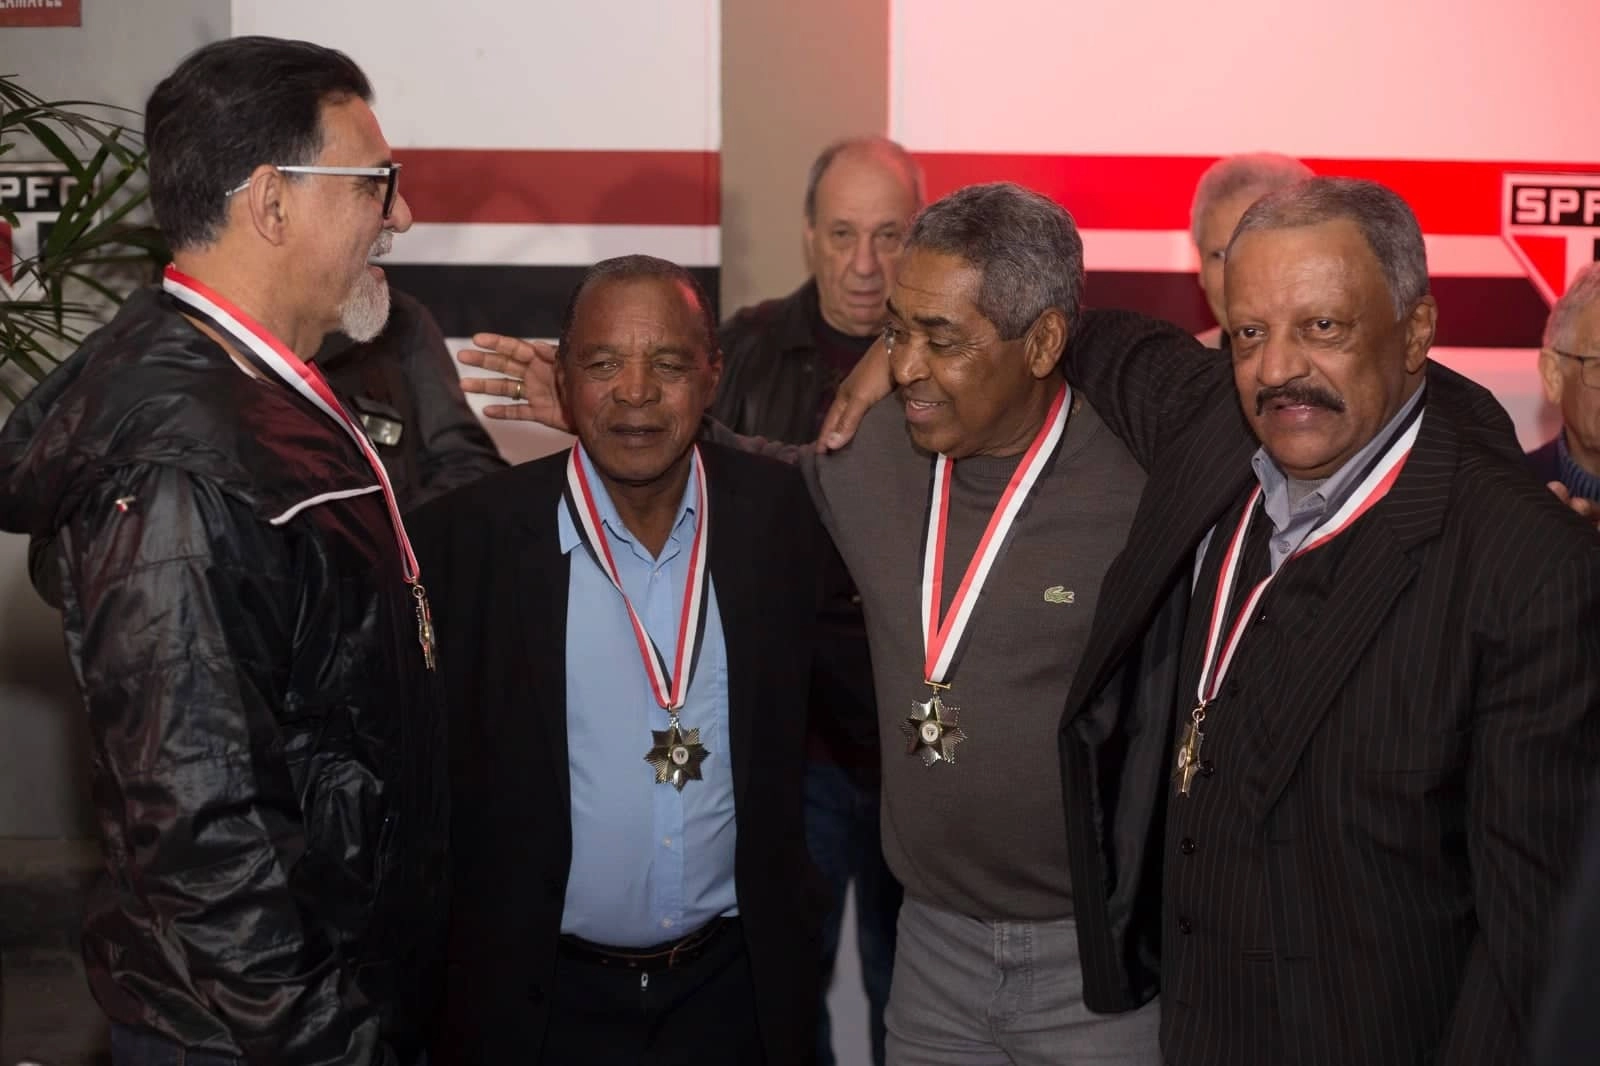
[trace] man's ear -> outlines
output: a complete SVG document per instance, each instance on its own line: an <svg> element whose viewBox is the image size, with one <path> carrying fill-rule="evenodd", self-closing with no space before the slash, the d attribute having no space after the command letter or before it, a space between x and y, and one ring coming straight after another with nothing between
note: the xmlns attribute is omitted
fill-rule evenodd
<svg viewBox="0 0 1600 1066"><path fill-rule="evenodd" d="M1545 397L1550 404L1559 407L1561 403L1565 384L1565 377L1559 356L1549 348L1542 348L1539 355L1538 369Z"/></svg>
<svg viewBox="0 0 1600 1066"><path fill-rule="evenodd" d="M245 188L231 198L239 202L230 206L230 212L241 211L246 213L251 228L271 245L282 245L287 241L290 216L290 184L287 178L273 166L264 164L254 169Z"/></svg>
<svg viewBox="0 0 1600 1066"><path fill-rule="evenodd" d="M1042 312L1029 329L1024 339L1025 348L1024 353L1029 371L1037 379L1041 380L1053 374L1063 354L1070 330L1065 315L1057 308L1051 307Z"/></svg>
<svg viewBox="0 0 1600 1066"><path fill-rule="evenodd" d="M1405 364L1408 372L1414 374L1420 372L1424 366L1435 337L1437 321L1437 306L1434 297L1430 294L1424 296L1411 311L1406 323L1406 349Z"/></svg>

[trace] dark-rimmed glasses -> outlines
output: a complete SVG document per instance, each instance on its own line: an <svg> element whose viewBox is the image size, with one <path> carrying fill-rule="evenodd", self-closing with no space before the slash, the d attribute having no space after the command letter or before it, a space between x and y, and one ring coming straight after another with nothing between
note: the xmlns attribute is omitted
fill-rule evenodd
<svg viewBox="0 0 1600 1066"><path fill-rule="evenodd" d="M1579 355L1551 347L1547 349L1562 358L1574 361L1578 364L1580 380L1585 386L1600 389L1600 355Z"/></svg>
<svg viewBox="0 0 1600 1066"><path fill-rule="evenodd" d="M398 192L399 179L402 163L391 163L386 165L368 167L304 165L273 165L277 171L284 173L379 178L386 180L383 202L382 214L385 221L390 217ZM249 186L251 179L247 179L226 193L230 197Z"/></svg>

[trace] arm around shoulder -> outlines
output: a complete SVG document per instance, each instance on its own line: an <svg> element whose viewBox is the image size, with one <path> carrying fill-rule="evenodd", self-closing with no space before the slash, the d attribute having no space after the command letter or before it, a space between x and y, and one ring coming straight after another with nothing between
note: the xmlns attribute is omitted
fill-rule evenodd
<svg viewBox="0 0 1600 1066"><path fill-rule="evenodd" d="M1127 311L1084 311L1072 325L1062 363L1069 383L1083 394L1143 467L1150 469L1162 445L1184 429L1192 419L1223 398L1235 403L1227 355L1204 347L1190 335L1169 323Z"/></svg>

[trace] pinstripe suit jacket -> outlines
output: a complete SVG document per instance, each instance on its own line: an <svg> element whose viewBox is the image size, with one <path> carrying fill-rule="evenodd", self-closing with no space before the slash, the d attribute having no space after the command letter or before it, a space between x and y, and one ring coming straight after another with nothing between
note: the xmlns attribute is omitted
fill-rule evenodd
<svg viewBox="0 0 1600 1066"><path fill-rule="evenodd" d="M1438 365L1430 365L1422 430L1395 488L1339 541L1320 567L1289 566L1261 607L1285 612L1247 635L1236 678L1207 724L1208 771L1189 797L1170 797L1165 833L1155 825L1143 853L1119 835L1119 797L1168 788L1171 728L1107 742L1101 708L1131 655L1145 655L1151 618L1189 587L1197 544L1254 484L1249 458L1257 446L1240 412L1227 357L1201 348L1167 325L1118 312L1084 315L1068 352L1067 373L1151 474L1125 550L1113 564L1063 723L1062 746L1075 884L1105 883L1109 912L1078 916L1087 982L1097 989L1135 989L1139 945L1162 942L1163 1054L1172 1065L1524 1063L1528 1024L1547 963L1555 914L1600 756L1600 539L1524 472L1506 414L1486 391ZM1141 861L1162 863L1164 915L1125 888ZM1210 610L1210 593L1198 591L1194 610Z"/></svg>

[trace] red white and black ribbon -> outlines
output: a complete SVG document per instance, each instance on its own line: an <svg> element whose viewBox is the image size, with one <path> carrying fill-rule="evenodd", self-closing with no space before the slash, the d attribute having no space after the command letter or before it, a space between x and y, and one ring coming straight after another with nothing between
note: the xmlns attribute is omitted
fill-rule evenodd
<svg viewBox="0 0 1600 1066"><path fill-rule="evenodd" d="M360 449L381 485L400 552L404 580L415 589L420 583L420 569L408 537L389 476L363 430L346 411L319 370L299 358L263 326L218 293L169 265L163 277L163 288L191 312L240 345L240 354L253 366L290 387L345 430Z"/></svg>
<svg viewBox="0 0 1600 1066"><path fill-rule="evenodd" d="M709 592L707 517L709 502L704 464L697 445L693 449L692 464L698 497L695 527L678 622L678 639L670 664L651 639L623 588L589 481L580 457L581 444L575 444L569 454L566 501L585 547L623 599L654 697L660 706L674 715L685 703L693 669L703 637L705 608Z"/></svg>
<svg viewBox="0 0 1600 1066"><path fill-rule="evenodd" d="M1420 403L1410 423L1380 455L1345 503L1308 535L1304 543L1251 590L1224 637L1227 607L1233 595L1246 537L1264 491L1259 485L1251 495L1240 522L1229 541L1218 581L1207 630L1207 640L1197 694L1201 709L1214 700L1233 661L1256 608L1273 581L1290 562L1326 544L1346 531L1391 490L1406 462L1420 430L1422 408Z"/></svg>
<svg viewBox="0 0 1600 1066"><path fill-rule="evenodd" d="M924 681L937 685L946 684L976 605L992 569L1004 547L1017 516L1042 473L1059 448L1071 409L1072 389L1064 384L1049 407L1044 423L1020 461L990 519L944 618L940 618L953 460L943 455L935 456L928 527L924 545L921 614L925 652Z"/></svg>

